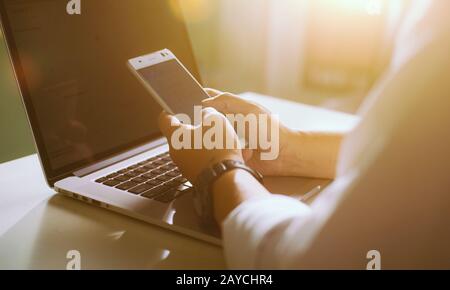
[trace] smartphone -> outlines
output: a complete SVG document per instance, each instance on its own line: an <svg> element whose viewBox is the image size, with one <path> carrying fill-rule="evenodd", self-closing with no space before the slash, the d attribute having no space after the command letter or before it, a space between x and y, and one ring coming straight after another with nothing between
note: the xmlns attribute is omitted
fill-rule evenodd
<svg viewBox="0 0 450 290"><path fill-rule="evenodd" d="M133 73L165 111L171 114L187 114L191 119L194 124L194 106L201 106L201 101L209 97L201 85L169 49L164 49L156 52L141 56L128 60L128 66Z"/></svg>

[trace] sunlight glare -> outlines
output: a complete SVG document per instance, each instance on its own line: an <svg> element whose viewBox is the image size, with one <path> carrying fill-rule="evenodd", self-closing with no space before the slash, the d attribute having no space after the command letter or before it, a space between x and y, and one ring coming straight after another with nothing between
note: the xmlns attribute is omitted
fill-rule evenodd
<svg viewBox="0 0 450 290"><path fill-rule="evenodd" d="M380 15L382 11L383 5L382 6L381 0L366 0L366 12L370 15Z"/></svg>
<svg viewBox="0 0 450 290"><path fill-rule="evenodd" d="M170 0L170 4L174 12L180 17L184 18L187 22L200 22L208 19L211 14L212 9L211 4L208 0ZM181 12L180 10L181 7Z"/></svg>
<svg viewBox="0 0 450 290"><path fill-rule="evenodd" d="M336 8L345 10L349 12L364 13L370 15L378 15L382 13L383 5L383 0L330 0L326 1L328 5L334 5Z"/></svg>

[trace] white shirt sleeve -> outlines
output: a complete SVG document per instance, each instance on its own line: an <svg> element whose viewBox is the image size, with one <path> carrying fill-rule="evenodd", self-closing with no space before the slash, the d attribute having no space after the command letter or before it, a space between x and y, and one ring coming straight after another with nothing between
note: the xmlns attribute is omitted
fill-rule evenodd
<svg viewBox="0 0 450 290"><path fill-rule="evenodd" d="M284 196L276 195L268 198L246 201L234 210L225 221L223 225L224 232L223 233L225 249L225 254L230 268L237 269L244 269L257 268L261 267L261 260L263 256L275 252L269 251L264 252L265 243L275 236L279 237L284 231L287 224L294 219L300 219L308 217L311 212L309 207L295 199ZM264 257L272 262L276 262L276 257Z"/></svg>
<svg viewBox="0 0 450 290"><path fill-rule="evenodd" d="M275 195L262 199L249 200L243 203L232 212L223 223L223 238L225 255L228 265L232 269L289 269L302 267L302 257L309 248L322 227L333 212L339 202L344 195L336 193L345 191L352 182L355 175L349 174L336 181L320 194L312 206L307 205L294 198L280 195Z"/></svg>

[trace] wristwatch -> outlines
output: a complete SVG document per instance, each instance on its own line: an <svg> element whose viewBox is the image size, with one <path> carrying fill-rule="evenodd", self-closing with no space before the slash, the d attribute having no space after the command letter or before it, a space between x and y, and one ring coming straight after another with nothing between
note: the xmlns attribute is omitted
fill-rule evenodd
<svg viewBox="0 0 450 290"><path fill-rule="evenodd" d="M195 209L204 224L215 224L213 203L211 191L213 183L223 175L226 173L236 169L241 169L246 171L253 175L262 185L263 183L263 177L259 172L249 167L240 161L232 160L225 160L218 163L211 167L207 168L197 177L197 181L195 185L194 196L194 203Z"/></svg>

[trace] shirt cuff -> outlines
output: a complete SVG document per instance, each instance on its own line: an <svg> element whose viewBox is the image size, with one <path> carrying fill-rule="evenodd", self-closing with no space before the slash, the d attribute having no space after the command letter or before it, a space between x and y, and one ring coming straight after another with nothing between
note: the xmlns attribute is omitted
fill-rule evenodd
<svg viewBox="0 0 450 290"><path fill-rule="evenodd" d="M266 198L250 200L244 202L231 212L225 220L223 224L223 239L225 255L227 260L228 266L233 269L248 269L257 267L258 250L261 243L266 239L269 232L278 225L290 219L302 217L306 216L310 214L310 208L306 205L298 200L287 196L277 195L272 195Z"/></svg>

